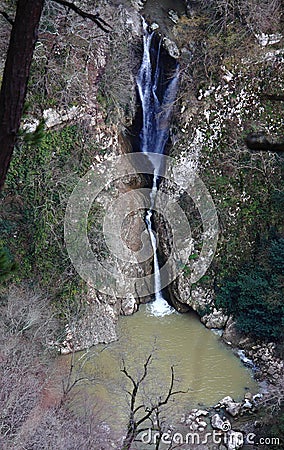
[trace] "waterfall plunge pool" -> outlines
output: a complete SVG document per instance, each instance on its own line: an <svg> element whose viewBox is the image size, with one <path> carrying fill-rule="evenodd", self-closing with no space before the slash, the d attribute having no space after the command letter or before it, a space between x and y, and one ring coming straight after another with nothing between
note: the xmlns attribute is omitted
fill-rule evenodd
<svg viewBox="0 0 284 450"><path fill-rule="evenodd" d="M254 380L251 370L245 367L240 360L212 331L205 328L194 313L179 314L175 312L161 317L152 315L148 305L141 305L139 311L132 316L119 318L118 329L119 340L107 346L99 345L92 348L87 352L79 352L76 356L76 365L85 369L79 374L95 380L82 382L76 387L77 394L80 401L84 398L92 399L92 404L96 405L100 419L106 422L110 428L114 427L120 430L126 426L129 410L128 402L130 398L126 391L131 388L129 381L121 371L123 360L131 376L135 378L142 374L144 364L148 356L152 353L152 359L147 376L140 393L140 401L145 402L166 394L170 381L171 372L170 368L173 364L177 382L175 386L176 390L189 390L184 394L177 394L171 403L166 417L174 423L179 421L182 413L186 413L192 408L200 406L205 407L211 407L228 394L236 400L241 400L247 390L253 393L258 392L258 385Z"/></svg>

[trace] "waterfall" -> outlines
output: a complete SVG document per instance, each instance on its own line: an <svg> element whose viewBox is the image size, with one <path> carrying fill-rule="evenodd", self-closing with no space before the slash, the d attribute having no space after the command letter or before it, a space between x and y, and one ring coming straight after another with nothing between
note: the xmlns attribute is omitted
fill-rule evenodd
<svg viewBox="0 0 284 450"><path fill-rule="evenodd" d="M154 278L155 300L148 308L151 314L158 316L162 316L173 313L174 309L167 303L162 294L157 249L157 242L152 223L152 219L158 185L158 178L159 168L155 159L151 157L151 153L164 153L169 133L169 123L171 115L173 103L176 97L178 82L178 66L175 62L175 67L174 72L170 79L166 80L163 78L161 51L161 39L160 39L156 50L153 42L155 33L149 33L146 21L143 18L143 56L142 61L137 78L137 86L141 102L142 110L142 127L140 135L140 151L147 154L153 166L153 182L150 197L150 209L147 211L145 220L153 249L154 257ZM151 52L156 54L156 61L154 66L153 57L151 61Z"/></svg>

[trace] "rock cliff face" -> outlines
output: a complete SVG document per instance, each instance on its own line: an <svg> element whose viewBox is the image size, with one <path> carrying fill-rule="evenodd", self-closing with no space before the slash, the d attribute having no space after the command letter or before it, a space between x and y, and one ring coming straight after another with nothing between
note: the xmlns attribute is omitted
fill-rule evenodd
<svg viewBox="0 0 284 450"><path fill-rule="evenodd" d="M253 34L246 40L250 50L245 53L240 44L236 29L232 31L231 40L224 43L218 40L215 33L206 28L209 17L200 2L187 1L183 12L171 10L165 12L167 25L161 22L153 9L148 9L152 29L163 35L163 45L173 58L178 58L181 69L180 94L176 103L171 129L170 156L175 159L180 170L178 176L180 188L174 195L185 210L189 221L192 221L194 241L192 259L169 288L170 301L179 311L194 310L201 316L201 320L207 327L225 331L225 336L233 330L233 320L220 310L216 309L214 302L216 289L224 277L234 272L244 262L252 259L258 236L256 229L258 225L265 234L270 226L270 217L264 215L279 175L279 161L274 153L253 153L247 148L243 136L253 128L258 128L275 139L280 135L279 104L272 111L271 104L264 101L261 95L264 90L277 90L282 86L279 73L283 58L282 50L274 43L264 48ZM192 201L184 196L182 186L192 174L197 174L204 182L213 199L219 218L219 241L214 260L204 277L193 285L190 281L191 265L200 255L203 243L203 237L198 212ZM141 38L140 15L146 11L147 2L134 2L119 6L118 21L127 38L123 43L132 46L132 67L128 82L131 100L127 107L121 101L115 112L120 124L133 125L135 114L135 77L141 56ZM131 231L127 238L129 245L137 249L140 244L140 236L144 229L143 214L139 213L130 216L126 225ZM164 223L162 218L156 218L156 227L160 237L160 250L163 261L168 259L170 251L170 224ZM111 147L115 155L131 151L126 132L122 131L124 138ZM138 305L132 298L121 307L115 307L116 314L134 312ZM105 97L100 101L106 117L110 114L113 120L114 109L104 102L111 88L105 85ZM114 62L109 57L110 47L105 49L105 65L102 71L103 75L112 71ZM135 184L143 185L144 180L132 180L119 187L120 193L132 189ZM141 269L143 274L152 272L151 260ZM166 185L162 187L167 193L171 191ZM121 134L118 124L115 133ZM272 67L276 74L270 76ZM274 223L278 222L274 215ZM138 301L150 300L146 298Z"/></svg>
<svg viewBox="0 0 284 450"><path fill-rule="evenodd" d="M192 232L194 237L193 258L169 287L169 297L172 304L181 312L192 309L198 313L206 327L216 329L222 334L224 329L224 340L237 347L245 339L236 330L233 318L215 307L216 291L224 279L237 271L244 262L252 261L260 235L267 235L272 223L279 229L279 217L277 218L277 207L273 202L273 196L281 175L279 154L271 152L252 152L246 143L245 137L255 130L261 135L269 136L269 142L280 140L283 129L281 122L281 104L266 99L263 93L278 92L283 88L282 71L284 54L279 44L282 40L267 39L265 45L259 40L257 31L253 32L245 39L249 50L245 52L237 31L239 24L235 23L235 28L226 42L221 42L206 24L210 18L203 2L187 1L184 13L168 10L167 16L171 23L169 34L164 34L164 46L171 55L179 60L181 71L180 92L175 107L171 130L170 156L175 159L179 170L178 176L180 188L174 192L165 182L161 188L167 193L174 196L184 208L193 227ZM214 260L204 277L194 284L190 282L192 264L200 255L204 238L200 229L200 218L192 201L185 197L182 187L194 173L202 179L212 196L219 217L219 241ZM156 228L160 237L160 252L164 261L169 257L171 246L170 224L165 223L162 217L156 217ZM272 372L275 373L275 382L281 376L282 367L275 354L272 358L274 367L269 375L265 363L256 358L254 362L262 367L262 373L273 381ZM160 26L158 18L151 16L152 29L163 34L164 28ZM140 2L138 10L143 14L143 6Z"/></svg>
<svg viewBox="0 0 284 450"><path fill-rule="evenodd" d="M68 258L63 238L64 215L69 196L81 177L92 168L99 170L107 159L131 152L129 133L134 123L137 110L135 80L142 54L141 12L146 14L153 31L162 34L164 49L180 63L180 86L170 130L169 155L175 162L177 187L163 182L160 187L183 208L191 227L192 251L188 262L168 288L168 298L179 312L194 310L206 327L214 329L248 366L254 368L257 379L265 382L266 392L263 397L247 392L242 402L236 402L230 397L226 397L210 410L193 410L182 418L186 434L188 430L206 433L210 425L235 445L221 448L238 448L243 438L242 432L231 429L231 422L240 415L254 413L265 404L277 408L283 399L283 364L278 343L257 341L238 330L235 317L216 307L215 298L224 280L237 275L244 262L260 262L265 258L265 250L256 258L256 250L261 240L268 238L272 231L283 236L280 212L284 200L280 188L282 158L272 149L279 149L276 142L283 142L284 129L280 96L284 88L284 56L280 14L259 14L255 21L246 11L239 11L235 19L230 9L222 16L222 8L207 11L207 5L214 6L214 2L199 1L171 2L172 6L161 14L162 8L145 10L151 0L102 0L98 11L114 27L111 36L102 35L87 21L76 18L54 2L47 1L32 69L26 112L21 129L32 133L43 118L46 123L46 134L42 145L24 142L21 136L14 156L6 189L0 199L1 212L5 211L0 221L1 245L7 245L19 259L19 279L45 286L64 323L64 342L57 344L63 353L84 349L100 343L109 343L117 339L116 324L120 315L130 315L136 312L140 303L149 301L150 297L139 298L130 290L124 298L106 294L81 282ZM200 261L204 239L204 229L196 204L184 191L184 186L198 174L212 197L218 215L219 239L214 258L206 273L195 282L190 281L195 262ZM105 214L108 205L106 192L102 192L91 213L90 241L94 252L99 256L108 250L101 243L102 227L101 216ZM144 211L135 211L127 216L122 231L125 243L134 251L140 248L145 231ZM171 225L156 214L155 223L159 238L159 249L162 262L169 258L172 243ZM127 176L109 187L113 198L148 184L144 176ZM131 276L145 276L153 272L151 259L141 264L127 261L116 268ZM253 148L247 136L266 136L259 148ZM0 47L1 57L7 46L8 32L5 24ZM27 302L31 326L35 313L29 298ZM92 9L94 0L83 0L79 6ZM272 306L280 299L272 292L269 301ZM224 2L245 7L249 2ZM30 291L24 287L21 299ZM278 2L255 2L261 5Z"/></svg>
<svg viewBox="0 0 284 450"><path fill-rule="evenodd" d="M28 94L28 113L23 122L23 130L33 131L43 115L48 130L56 130L77 122L92 131L96 150L89 165L98 166L107 158L131 151L129 132L134 123L137 106L135 79L142 56L141 13L145 16L154 31L162 35L165 50L180 62L180 85L170 132L169 155L177 162L179 187L174 189L164 184L161 189L174 197L185 212L192 229L193 243L192 258L169 288L169 298L179 311L195 310L208 328L226 329L225 334L233 330L232 319L216 308L214 301L216 292L225 277L235 273L243 262L252 260L261 235L268 236L270 225L280 230L276 199L281 171L280 156L272 152L255 151L247 148L245 137L256 132L266 137L271 144L280 140L284 130L281 118L281 102L273 100L283 88L283 65L284 53L281 47L281 24L276 15L264 25L259 14L255 21L241 9L242 21L229 9L225 18L222 8L214 11L214 2L193 1L167 2L167 8L161 9L155 2L114 0L100 2L98 12L114 27L111 36L100 36L90 22L66 14L65 8L54 6L57 12L55 20L47 3L31 75L31 87ZM194 264L200 257L203 243L202 226L196 205L183 191L183 186L195 173L202 179L213 199L219 218L219 240L214 259L206 274L196 283L191 284L190 275ZM150 298L134 300L131 295L121 303L120 299L97 296L89 289L87 305L93 303L88 320L97 321L97 339L94 330L85 342L107 341L115 338L114 325L120 313L129 314L137 309L137 304ZM135 250L139 248L144 230L143 211L128 216L124 226L131 231L125 236L127 244ZM169 257L171 241L170 225L158 217L155 222L160 238L160 251L164 261ZM137 186L147 185L143 178L133 177L112 187L118 193L126 193ZM142 266L125 265L125 270L131 273L149 274L152 270L152 262L148 261ZM109 326L102 325L101 331L95 307L101 308ZM93 1L82 1L82 7L93 7ZM84 337L77 337L78 347L84 347ZM87 139L81 136L78 146L83 148ZM78 330L80 325L70 324L70 329ZM103 209L104 199L102 195L99 208Z"/></svg>
<svg viewBox="0 0 284 450"><path fill-rule="evenodd" d="M279 158L276 154L253 153L247 148L244 139L245 133L253 127L267 130L266 135L273 135L275 140L281 135L280 114L281 105L275 103L274 108L263 99L262 91L281 89L283 80L278 70L283 63L283 52L275 43L264 48L253 34L249 37L250 49L245 56L242 48L236 49L237 36L232 36L234 42L226 46L226 55L222 55L222 43L215 40L211 56L201 52L198 30L205 41L209 52L213 37L208 30L205 35L205 22L204 9L200 9L201 2L187 2L188 9L193 8L195 14L182 15L174 22L172 32L180 56L181 72L180 97L177 102L171 132L172 143L170 153L184 169L179 172L180 185L186 184L191 173L196 173L201 177L210 191L219 214L220 239L214 262L208 274L212 281L216 281L226 273L230 273L244 261L251 259L257 236L254 227L261 219L260 208L256 212L253 202L262 203L265 211L265 202L269 200L269 194L265 187L273 190L280 174ZM191 287L188 278L184 272L171 288L175 297L184 303L191 304L190 294L195 292L195 286ZM161 247L166 259L169 253L168 244L162 244L169 236L165 223L160 229L162 236ZM207 280L201 280L205 285L203 303L208 306L212 303L208 298L208 288L213 287ZM202 240L202 235L198 234L194 250L199 254ZM185 203L185 208L194 219L195 212L193 206ZM269 226L269 215L261 222L261 230ZM180 202L184 201L181 190L176 195ZM201 283L198 290L204 289ZM212 304L212 315L215 310Z"/></svg>

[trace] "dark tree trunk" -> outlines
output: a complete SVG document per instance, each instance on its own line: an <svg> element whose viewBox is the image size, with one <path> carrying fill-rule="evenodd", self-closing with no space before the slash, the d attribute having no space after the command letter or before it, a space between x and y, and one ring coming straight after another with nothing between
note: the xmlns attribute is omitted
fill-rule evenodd
<svg viewBox="0 0 284 450"><path fill-rule="evenodd" d="M20 124L26 93L29 74L35 44L37 39L38 27L44 3L44 0L18 0L15 21L12 29L3 77L0 95L0 191L4 184Z"/></svg>

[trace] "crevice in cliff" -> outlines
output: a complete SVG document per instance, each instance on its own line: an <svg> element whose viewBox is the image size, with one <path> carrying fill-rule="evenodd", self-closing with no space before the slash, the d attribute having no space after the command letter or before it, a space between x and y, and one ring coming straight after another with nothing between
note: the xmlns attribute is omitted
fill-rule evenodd
<svg viewBox="0 0 284 450"><path fill-rule="evenodd" d="M137 76L136 97L137 101L136 106L136 113L132 124L121 138L125 144L124 147L126 153L131 152L154 153L168 155L171 144L169 136L169 131L171 115L172 103L176 94L176 84L178 77L178 64L175 58L172 57L164 46L161 36L157 33L152 31L148 33L144 34L144 51L141 66ZM155 208L149 213L150 209L144 215L152 245L154 237L151 237L151 232L158 236L160 227L159 220L159 214L155 213ZM161 179L155 175L155 168L153 165L153 173L140 177L140 184L139 188L144 187L152 189L159 186ZM165 253L157 242L156 261L155 263L155 253L151 265L151 273L157 273L157 266L163 265L165 260ZM172 300L167 288L164 288L159 291L163 299L175 307L178 303ZM176 309L180 311L185 309L180 306ZM144 21L144 33L147 26ZM157 295L157 284L155 290Z"/></svg>

